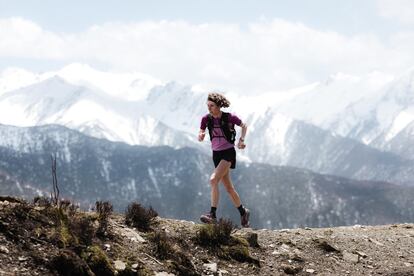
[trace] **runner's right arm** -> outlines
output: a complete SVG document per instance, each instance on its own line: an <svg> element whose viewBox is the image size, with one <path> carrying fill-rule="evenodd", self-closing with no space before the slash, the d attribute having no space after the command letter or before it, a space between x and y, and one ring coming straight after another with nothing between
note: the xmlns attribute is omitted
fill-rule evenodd
<svg viewBox="0 0 414 276"><path fill-rule="evenodd" d="M207 118L208 118L206 114L202 119L200 124L200 128L198 136L198 141L200 141L200 142L204 140L205 136L205 131L207 127Z"/></svg>
<svg viewBox="0 0 414 276"><path fill-rule="evenodd" d="M200 142L204 140L205 136L205 129L200 129L198 136L198 139Z"/></svg>

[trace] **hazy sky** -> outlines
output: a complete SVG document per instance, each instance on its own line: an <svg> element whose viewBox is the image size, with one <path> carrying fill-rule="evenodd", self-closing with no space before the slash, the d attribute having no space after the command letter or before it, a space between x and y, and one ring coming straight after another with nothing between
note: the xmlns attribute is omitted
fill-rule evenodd
<svg viewBox="0 0 414 276"><path fill-rule="evenodd" d="M73 62L87 63L98 69L116 71L137 71L151 75L164 81L173 80L239 92L252 91L256 93L281 90L325 79L338 72L360 76L376 71L397 75L414 66L414 0L357 0L337 1L333 0L247 1L239 0L203 1L199 0L105 1L60 1L56 0L6 1L0 0L0 70L10 67L21 67L33 71L55 70Z"/></svg>

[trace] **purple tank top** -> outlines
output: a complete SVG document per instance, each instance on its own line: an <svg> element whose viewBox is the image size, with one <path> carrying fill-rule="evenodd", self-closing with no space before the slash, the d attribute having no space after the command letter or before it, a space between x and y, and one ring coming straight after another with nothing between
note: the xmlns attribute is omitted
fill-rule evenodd
<svg viewBox="0 0 414 276"><path fill-rule="evenodd" d="M213 116L213 138L211 142L212 150L215 151L219 151L228 149L234 147L234 145L229 142L225 139L224 135L220 127L220 118L214 118ZM231 123L240 126L242 123L241 119L240 119L235 115L230 113L229 116L229 123ZM206 115L202 117L200 127L200 129L205 130L207 127L208 119L208 115L210 114L206 114Z"/></svg>

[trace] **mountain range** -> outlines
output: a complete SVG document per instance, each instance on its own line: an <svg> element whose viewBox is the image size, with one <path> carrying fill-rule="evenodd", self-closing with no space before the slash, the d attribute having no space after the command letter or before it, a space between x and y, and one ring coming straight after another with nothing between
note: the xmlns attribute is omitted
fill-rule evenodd
<svg viewBox="0 0 414 276"><path fill-rule="evenodd" d="M151 147L131 145L92 137L59 125L50 125L34 127L18 127L1 125L0 129L1 137L8 132L21 138L12 145L0 147L0 194L23 196L29 198L35 195L49 196L52 189L51 154L57 157L57 176L61 197L77 202L85 209L91 208L97 200L110 200L116 210L122 212L130 202L137 201L146 206L151 206L158 211L160 216L198 221L199 216L210 209L210 197L209 176L213 169L211 157L199 150L188 147L177 149L166 146ZM247 162L238 162L237 170L232 171L233 182L245 205L252 211L251 222L254 228L289 228L303 226L317 227L362 224L381 224L412 221L414 217L414 208L412 204L414 189L385 182L361 181L330 175L323 175L299 168ZM234 222L239 223L238 211L232 204L222 185L220 189L221 196L218 212L218 216L231 218Z"/></svg>
<svg viewBox="0 0 414 276"><path fill-rule="evenodd" d="M362 78L338 73L325 81L286 91L250 96L227 94L232 103L231 108L227 110L241 117L249 126L246 150L238 154L243 161L300 167L320 173L332 174L349 178L364 180L388 181L398 184L413 184L412 154L414 120L413 103L414 96L413 82L414 70L410 70L400 77L391 77L376 71ZM8 69L0 75L0 123L17 126L36 126L54 124L65 126L91 136L135 145L152 146L169 146L175 148L194 147L208 154L209 142L199 143L196 139L201 117L206 113L206 93L195 86L184 85L176 82L164 83L149 76L137 73L111 73L98 71L84 64L71 64L58 71L36 74L20 69Z"/></svg>

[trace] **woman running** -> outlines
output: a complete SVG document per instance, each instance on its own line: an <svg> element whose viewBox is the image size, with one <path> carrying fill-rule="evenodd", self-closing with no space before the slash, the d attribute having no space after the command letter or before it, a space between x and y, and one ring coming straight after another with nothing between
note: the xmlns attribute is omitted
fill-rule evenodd
<svg viewBox="0 0 414 276"><path fill-rule="evenodd" d="M210 212L201 216L200 219L203 223L217 223L216 212L219 200L219 189L218 184L222 181L235 207L239 210L241 218L241 223L242 227L249 227L249 210L242 205L240 198L233 185L230 176L230 169L235 169L236 161L236 152L234 146L236 133L234 129L234 125L238 125L243 129L237 145L240 150L245 148L244 140L247 130L247 126L238 117L233 114L221 111L221 108L225 108L230 106L230 102L222 95L218 93L209 93L207 100L208 114L202 117L198 139L200 142L204 140L206 127L208 129L213 153L212 155L215 168L210 178L211 189L211 208Z"/></svg>

